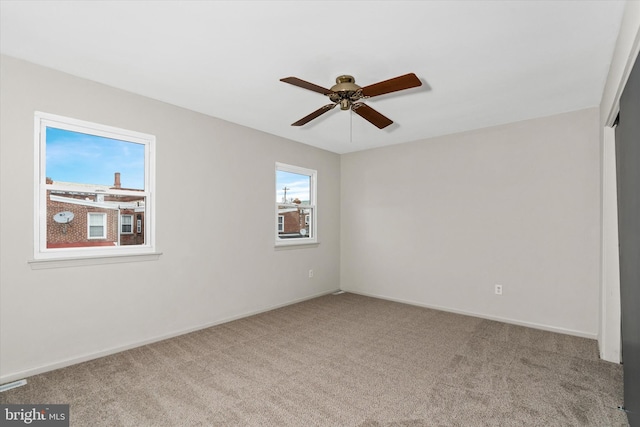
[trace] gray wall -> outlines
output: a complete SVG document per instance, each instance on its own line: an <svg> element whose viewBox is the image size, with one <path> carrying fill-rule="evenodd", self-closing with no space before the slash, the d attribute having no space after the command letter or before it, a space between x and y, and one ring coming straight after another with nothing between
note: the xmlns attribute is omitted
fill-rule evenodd
<svg viewBox="0 0 640 427"><path fill-rule="evenodd" d="M596 108L412 143L342 155L341 220L341 287L345 290L486 317L594 338L598 331L600 256L600 178L599 111ZM494 295L494 284L503 285L503 296Z"/></svg>
<svg viewBox="0 0 640 427"><path fill-rule="evenodd" d="M1 62L0 120L0 232L0 383L178 333L339 289L339 209L340 159L337 155L34 65L3 56ZM164 254L156 261L38 270L32 270L27 262L33 257L34 155L33 115L36 110L157 135L157 248ZM319 246L275 251L274 244L275 161L318 169L318 216ZM315 273L312 279L307 278L311 267Z"/></svg>

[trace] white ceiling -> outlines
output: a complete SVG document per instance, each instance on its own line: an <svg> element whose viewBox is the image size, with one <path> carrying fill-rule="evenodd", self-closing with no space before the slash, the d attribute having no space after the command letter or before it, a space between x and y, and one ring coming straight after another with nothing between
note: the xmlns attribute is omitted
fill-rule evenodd
<svg viewBox="0 0 640 427"><path fill-rule="evenodd" d="M341 153L400 143L581 109L599 105L624 9L624 1L542 1L166 1L0 1L0 49L2 53L313 146ZM329 88L340 74L352 74L360 87L412 72L420 78L424 86L366 100L369 105L396 122L382 131L351 112L335 109L301 128L290 124L329 102L323 95L280 82L281 77L293 76Z"/></svg>

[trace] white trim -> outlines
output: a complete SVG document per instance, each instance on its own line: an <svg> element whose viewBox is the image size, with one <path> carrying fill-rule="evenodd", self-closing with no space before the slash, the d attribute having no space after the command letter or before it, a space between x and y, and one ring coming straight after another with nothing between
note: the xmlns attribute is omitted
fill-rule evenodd
<svg viewBox="0 0 640 427"><path fill-rule="evenodd" d="M601 142L601 240L601 248L599 334L600 357L605 360L619 364L621 357L621 339L619 273L617 215L617 196L615 188L615 159L614 146L615 134L611 128L620 110L619 102L633 67L640 51L640 1L627 1L607 77L600 102Z"/></svg>
<svg viewBox="0 0 640 427"><path fill-rule="evenodd" d="M111 257L119 255L130 256L136 254L156 253L155 248L155 136L142 133L37 111L34 114L34 182L34 249L34 260L45 260L75 259L79 257L93 258L102 256ZM47 190L86 193L122 195L135 195L145 199L145 207L135 207L136 212L144 212L145 225L142 231L144 235L144 244L128 246L125 250L122 246L111 247L47 248ZM119 189L98 185L76 185L66 182L46 184L46 127L50 127L144 145L144 190ZM52 199L68 203L86 205L117 210L116 204L66 199L62 196L51 194ZM120 206L134 209L133 205L121 202ZM120 223L117 232L118 238L120 234Z"/></svg>
<svg viewBox="0 0 640 427"><path fill-rule="evenodd" d="M318 243L317 236L317 172L316 170L288 164L277 162L275 164L275 172L274 176L276 176L278 171L282 171L310 177L310 192L308 205L294 205L275 201L275 207L276 222L275 227L275 247L286 246L315 245ZM309 227L309 237L301 237L285 239L280 237L278 226L278 215L284 211L280 209L280 206L293 207L297 210L300 208L309 209L312 215L311 227Z"/></svg>
<svg viewBox="0 0 640 427"><path fill-rule="evenodd" d="M606 121L605 125L611 127L613 126L620 109L619 103L624 89L631 73L632 69L640 50L640 31L634 40L632 50L633 54L629 58L623 70L620 85L617 90L611 105Z"/></svg>
<svg viewBox="0 0 640 427"><path fill-rule="evenodd" d="M147 144L150 138L156 139L153 135L106 125L81 120L54 114L36 111L35 116L51 127L98 136L143 144Z"/></svg>
<svg viewBox="0 0 640 427"><path fill-rule="evenodd" d="M119 229L119 234L123 234L127 235L134 234L134 215L132 214L120 214ZM131 227L131 231L125 233L122 229L123 225L128 225ZM131 222L129 224L125 224L122 220L125 216L131 218Z"/></svg>
<svg viewBox="0 0 640 427"><path fill-rule="evenodd" d="M36 260L34 259L27 261L32 270L50 269L59 268L111 264L150 261L155 261L159 259L161 252L137 253L122 254L120 250L118 254L107 254L95 257L87 256L70 257L54 259L42 259Z"/></svg>
<svg viewBox="0 0 640 427"><path fill-rule="evenodd" d="M108 230L107 217L106 213L102 212L87 212L87 239L92 240L90 239L95 239L102 240L106 239L108 235ZM100 216L102 219L102 227L103 233L99 236L91 236L91 228L92 226L96 227L98 225L92 225L91 220L92 216Z"/></svg>
<svg viewBox="0 0 640 427"><path fill-rule="evenodd" d="M616 167L615 148L615 130L606 126L603 130L601 152L601 276L600 302L599 343L600 357L604 360L615 363L621 363L621 322L620 299L619 245L618 239Z"/></svg>

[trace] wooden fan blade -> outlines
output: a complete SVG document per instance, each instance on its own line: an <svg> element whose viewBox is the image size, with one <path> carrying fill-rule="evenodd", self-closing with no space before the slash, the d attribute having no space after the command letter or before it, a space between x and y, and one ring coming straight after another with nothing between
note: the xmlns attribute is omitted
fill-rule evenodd
<svg viewBox="0 0 640 427"><path fill-rule="evenodd" d="M369 97L377 96L393 92L407 89L420 86L423 84L418 77L413 73L410 73L405 75L394 78L370 85L362 88L362 92L364 96Z"/></svg>
<svg viewBox="0 0 640 427"><path fill-rule="evenodd" d="M333 92L329 89L327 89L309 82L302 80L296 77L287 77L279 80L302 88L321 93L325 95L329 95Z"/></svg>
<svg viewBox="0 0 640 427"><path fill-rule="evenodd" d="M352 110L359 115L380 129L382 129L388 126L393 123L393 121L367 105L362 103L354 103L352 106Z"/></svg>
<svg viewBox="0 0 640 427"><path fill-rule="evenodd" d="M334 108L337 104L328 104L324 106L315 111L299 120L291 125L292 126L301 126L329 111Z"/></svg>

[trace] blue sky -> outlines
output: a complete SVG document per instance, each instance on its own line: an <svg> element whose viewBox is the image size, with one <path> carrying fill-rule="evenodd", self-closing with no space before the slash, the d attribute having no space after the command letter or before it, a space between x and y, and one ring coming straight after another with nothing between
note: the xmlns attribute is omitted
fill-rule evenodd
<svg viewBox="0 0 640 427"><path fill-rule="evenodd" d="M283 188L287 186L287 200L298 198L302 201L309 201L310 197L310 176L281 171L276 171L276 202L281 203L284 193Z"/></svg>
<svg viewBox="0 0 640 427"><path fill-rule="evenodd" d="M46 142L46 176L56 181L114 186L114 172L120 172L122 188L139 189L144 189L144 154L145 146L141 144L107 138L60 129L47 127Z"/></svg>

